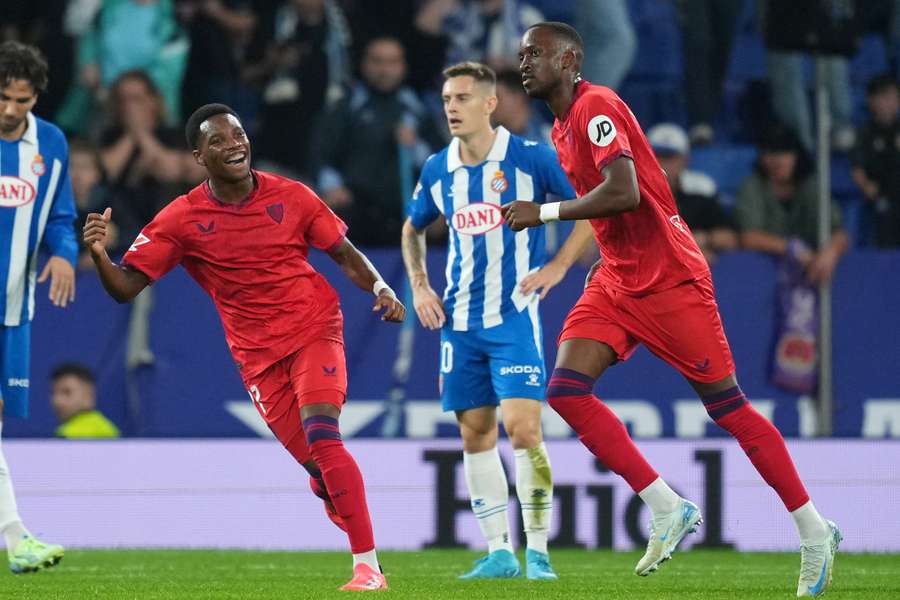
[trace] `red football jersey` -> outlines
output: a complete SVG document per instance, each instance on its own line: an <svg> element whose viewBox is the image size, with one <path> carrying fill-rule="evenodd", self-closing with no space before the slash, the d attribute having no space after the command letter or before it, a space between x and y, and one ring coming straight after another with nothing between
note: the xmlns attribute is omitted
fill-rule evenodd
<svg viewBox="0 0 900 600"><path fill-rule="evenodd" d="M604 262L596 275L612 287L630 295L640 295L664 290L708 274L708 266L689 229L680 217L667 179L634 115L621 98L611 89L582 81L577 86L572 106L564 119L555 121L552 136L561 165L579 196L583 196L605 180L601 170L618 157L627 157L634 161L640 195L640 204L637 210L590 221Z"/></svg>
<svg viewBox="0 0 900 600"><path fill-rule="evenodd" d="M141 232L125 256L122 264L145 274L154 282L180 263L213 299L223 324L228 345L243 377L251 377L315 339L342 341L342 318L337 293L307 260L309 246L324 250L340 244L348 228L309 188L297 182L265 172L253 171L256 185L252 193L238 204L224 204L215 198L206 182L170 203Z"/></svg>

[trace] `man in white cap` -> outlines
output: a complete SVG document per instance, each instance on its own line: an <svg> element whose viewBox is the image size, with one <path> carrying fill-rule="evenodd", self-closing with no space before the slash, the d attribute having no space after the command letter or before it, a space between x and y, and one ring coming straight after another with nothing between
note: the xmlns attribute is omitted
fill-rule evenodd
<svg viewBox="0 0 900 600"><path fill-rule="evenodd" d="M677 203L679 213L691 230L698 245L710 264L714 261L718 253L734 250L738 247L738 239L731 217L722 209L715 181L704 173L687 169L690 156L690 146L688 136L680 126L672 123L661 123L651 128L646 135L660 164L665 171Z"/></svg>

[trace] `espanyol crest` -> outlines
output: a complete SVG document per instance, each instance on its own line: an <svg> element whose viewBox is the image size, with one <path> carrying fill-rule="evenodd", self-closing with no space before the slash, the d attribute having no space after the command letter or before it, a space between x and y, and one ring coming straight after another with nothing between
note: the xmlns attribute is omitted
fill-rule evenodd
<svg viewBox="0 0 900 600"><path fill-rule="evenodd" d="M504 175L503 171L499 170L495 172L494 177L490 183L490 189L497 193L503 193L508 187L508 182Z"/></svg>
<svg viewBox="0 0 900 600"><path fill-rule="evenodd" d="M40 154L36 154L32 162L31 166L31 170L33 174L39 177L44 175L46 171L46 166L44 162L43 158Z"/></svg>

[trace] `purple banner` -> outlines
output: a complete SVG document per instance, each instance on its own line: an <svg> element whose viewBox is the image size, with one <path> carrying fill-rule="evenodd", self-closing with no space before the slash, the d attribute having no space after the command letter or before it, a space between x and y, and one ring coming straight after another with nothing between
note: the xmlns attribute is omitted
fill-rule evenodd
<svg viewBox="0 0 900 600"><path fill-rule="evenodd" d="M785 390L803 394L814 393L817 383L818 347L818 290L807 281L806 268L813 253L800 239L791 239L788 243L786 254L778 264L776 278L776 292L777 296L776 317L777 321L773 352L771 380L773 384Z"/></svg>
<svg viewBox="0 0 900 600"><path fill-rule="evenodd" d="M346 550L346 537L325 518L321 502L308 491L306 474L278 444L263 440L196 440L85 442L12 440L3 444L15 483L21 513L28 526L40 537L72 547L184 547ZM364 473L378 546L385 549L412 549L460 544L477 548L483 546L475 519L468 508L459 441L353 441L348 444ZM729 440L649 441L639 443L647 458L675 489L699 504L706 520L697 535L689 536L687 543L744 550L796 550L797 542L793 524L776 495L763 483L737 445ZM842 527L846 539L841 548L851 551L900 551L900 514L896 511L900 490L900 441L796 441L788 444L817 508ZM599 469L589 453L577 441L561 441L548 444L556 485L553 536L557 545L630 549L644 544L648 512L619 477ZM500 445L510 482L514 482L514 460L509 445ZM509 511L514 529L520 523L513 492Z"/></svg>

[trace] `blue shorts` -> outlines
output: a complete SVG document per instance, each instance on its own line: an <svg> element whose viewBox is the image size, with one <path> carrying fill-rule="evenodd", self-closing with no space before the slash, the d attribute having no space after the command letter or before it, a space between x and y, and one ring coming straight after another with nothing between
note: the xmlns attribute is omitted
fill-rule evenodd
<svg viewBox="0 0 900 600"><path fill-rule="evenodd" d="M538 312L538 302L534 301L523 311L504 317L504 323L488 329L468 331L454 331L448 325L441 331L440 382L443 411L459 411L486 406L498 406L501 399L522 398L540 400L544 399L545 373L542 332Z"/></svg>
<svg viewBox="0 0 900 600"><path fill-rule="evenodd" d="M28 417L29 366L30 360L30 321L17 326L9 327L0 325L0 397L4 402L3 412L4 416L23 417Z"/></svg>

